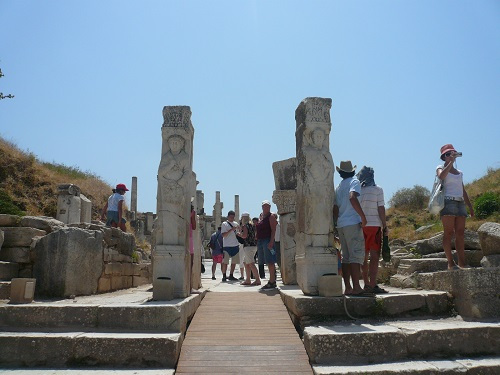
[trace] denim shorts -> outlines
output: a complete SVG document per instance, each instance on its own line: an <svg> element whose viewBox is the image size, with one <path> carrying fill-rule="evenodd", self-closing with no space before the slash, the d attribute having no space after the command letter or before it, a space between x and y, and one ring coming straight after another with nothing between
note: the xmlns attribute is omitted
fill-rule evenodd
<svg viewBox="0 0 500 375"><path fill-rule="evenodd" d="M467 213L464 201L460 201L446 200L445 198L445 204L444 208L440 211L440 216L460 216L467 217Z"/></svg>
<svg viewBox="0 0 500 375"><path fill-rule="evenodd" d="M257 242L258 252L259 254L263 253L264 257L264 260L263 258L265 264L275 264L276 262L276 253L272 254L270 250L268 249L268 245L270 241L270 237L265 239L259 239ZM259 256L259 265L261 264L261 260Z"/></svg>
<svg viewBox="0 0 500 375"><path fill-rule="evenodd" d="M119 215L118 211L107 211L107 217L106 226L110 227L114 221L117 225L119 221ZM122 223L126 223L126 221L123 217L122 219Z"/></svg>

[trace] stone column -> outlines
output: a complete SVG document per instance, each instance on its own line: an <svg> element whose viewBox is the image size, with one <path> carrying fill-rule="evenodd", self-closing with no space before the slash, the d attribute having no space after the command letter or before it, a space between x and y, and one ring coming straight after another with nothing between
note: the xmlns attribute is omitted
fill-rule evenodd
<svg viewBox="0 0 500 375"><path fill-rule="evenodd" d="M136 218L137 216L137 177L132 177L131 194L131 206L130 210L135 213Z"/></svg>
<svg viewBox="0 0 500 375"><path fill-rule="evenodd" d="M204 195L203 191L199 190L196 190L196 195L197 209L197 213L201 215L205 214L204 213Z"/></svg>
<svg viewBox="0 0 500 375"><path fill-rule="evenodd" d="M214 205L214 214L215 226L215 230L217 230L217 228L221 226L223 205L220 200L220 191L216 191L216 201Z"/></svg>
<svg viewBox="0 0 500 375"><path fill-rule="evenodd" d="M66 224L80 223L81 217L81 208L80 189L78 186L71 184L62 184L58 186L58 193L57 210L56 219Z"/></svg>
<svg viewBox="0 0 500 375"><path fill-rule="evenodd" d="M296 225L296 187L297 183L296 176L296 158L293 158L273 163L273 170L276 189L273 194L273 202L277 205L281 229L281 273L283 284L297 284L296 263L295 259L296 255L296 245L295 241Z"/></svg>
<svg viewBox="0 0 500 375"><path fill-rule="evenodd" d="M191 276L191 287L198 290L201 286L201 247L200 224L200 217L197 213L195 218L196 222L196 229L193 231L192 236L194 253L193 258L193 264ZM194 182L194 186L192 188L192 194L191 198L193 207L196 214L199 210L197 196L197 192L196 188L199 182L196 179L196 175L193 171L193 177L192 182Z"/></svg>
<svg viewBox="0 0 500 375"><path fill-rule="evenodd" d="M295 112L296 126L297 189L296 204L296 249L297 281L304 294L311 295L318 295L318 279L326 273L337 274L337 261L336 250L333 244L333 214L334 192L333 176L334 168L333 161L329 148L329 138L331 127L330 115L331 99L323 98L306 98L300 103Z"/></svg>
<svg viewBox="0 0 500 375"><path fill-rule="evenodd" d="M235 201L234 208L236 221L238 221L239 223L240 218L239 201L239 195L235 195Z"/></svg>
<svg viewBox="0 0 500 375"><path fill-rule="evenodd" d="M157 215L155 222L153 241L154 245L153 260L153 289L158 286L157 277L170 277L174 282L174 298L187 297L190 293L189 270L190 266L189 243L189 226L191 199L195 190L195 182L192 170L194 129L191 122L191 109L187 106L168 106L163 108L164 122L162 128L162 154L158 172Z"/></svg>

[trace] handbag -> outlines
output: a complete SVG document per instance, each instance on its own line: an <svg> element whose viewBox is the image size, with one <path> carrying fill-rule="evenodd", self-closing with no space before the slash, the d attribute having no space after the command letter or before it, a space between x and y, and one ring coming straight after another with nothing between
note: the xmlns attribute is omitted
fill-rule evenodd
<svg viewBox="0 0 500 375"><path fill-rule="evenodd" d="M444 207L444 193L443 188L442 181L436 176L431 194L428 206L428 211L432 214L439 214Z"/></svg>

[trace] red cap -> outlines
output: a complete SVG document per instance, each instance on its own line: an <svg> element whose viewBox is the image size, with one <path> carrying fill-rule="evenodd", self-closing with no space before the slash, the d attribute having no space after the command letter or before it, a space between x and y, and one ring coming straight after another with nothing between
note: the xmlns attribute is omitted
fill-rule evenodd
<svg viewBox="0 0 500 375"><path fill-rule="evenodd" d="M125 184L119 184L117 185L116 186L116 190L120 190L129 191L129 188L128 190Z"/></svg>
<svg viewBox="0 0 500 375"><path fill-rule="evenodd" d="M447 153L448 152L452 151L457 152L452 144L446 144L442 146L440 150L441 152L441 160L443 156L443 155Z"/></svg>

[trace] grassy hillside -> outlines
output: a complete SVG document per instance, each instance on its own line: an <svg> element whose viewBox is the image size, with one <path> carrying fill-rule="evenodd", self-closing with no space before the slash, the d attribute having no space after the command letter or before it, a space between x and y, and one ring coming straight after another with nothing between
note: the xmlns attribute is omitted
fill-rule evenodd
<svg viewBox="0 0 500 375"><path fill-rule="evenodd" d="M92 219L97 219L100 215L100 211L105 204L111 192L112 187L90 172L82 172L76 167L70 167L60 164L41 162L33 154L22 151L13 144L0 137L0 213L22 214L29 215L41 215L55 217L57 208L57 185L65 183L71 183L80 187L82 193L92 201Z"/></svg>
<svg viewBox="0 0 500 375"><path fill-rule="evenodd" d="M430 215L425 208L418 209L390 208L387 211L388 225L391 239L400 238L408 241L413 240L427 238L433 234L443 230L439 215ZM466 185L465 187L473 205L482 194L489 192L500 198L500 169L488 168L487 173L482 177ZM484 218L468 218L466 222L466 229L477 230L481 224L487 221L500 222L500 213L497 209L497 211ZM416 229L428 225L434 225L430 228L416 233Z"/></svg>

